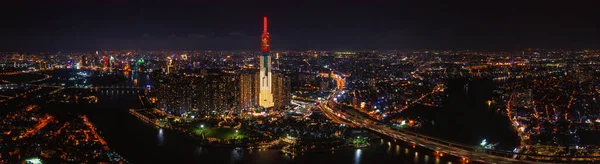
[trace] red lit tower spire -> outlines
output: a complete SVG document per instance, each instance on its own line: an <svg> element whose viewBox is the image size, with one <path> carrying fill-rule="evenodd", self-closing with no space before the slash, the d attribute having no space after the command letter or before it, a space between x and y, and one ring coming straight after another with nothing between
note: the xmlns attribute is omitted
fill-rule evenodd
<svg viewBox="0 0 600 164"><path fill-rule="evenodd" d="M263 20L263 33L267 33L267 17L265 16Z"/></svg>
<svg viewBox="0 0 600 164"><path fill-rule="evenodd" d="M267 18L266 15L263 19L263 32L261 38L261 52L266 53L264 52L268 53L266 54L267 56L269 51L270 53L270 36L267 30ZM263 55L265 55L264 53Z"/></svg>

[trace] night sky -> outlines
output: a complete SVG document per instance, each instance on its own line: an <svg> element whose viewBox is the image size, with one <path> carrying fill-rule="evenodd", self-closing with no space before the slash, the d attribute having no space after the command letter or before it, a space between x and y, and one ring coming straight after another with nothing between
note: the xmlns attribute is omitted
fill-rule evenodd
<svg viewBox="0 0 600 164"><path fill-rule="evenodd" d="M442 2L419 2L398 0L391 2L375 0L353 1L316 1L288 2L288 0L276 1L229 1L219 0L203 1L131 0L83 0L77 1L43 0L23 2L0 2L0 51L79 51L137 49L155 50L160 49L183 50L258 50L263 16L268 16L273 50L353 50L378 49L462 49L517 50L523 48L600 48L600 3L593 0L555 1L462 1L446 0Z"/></svg>

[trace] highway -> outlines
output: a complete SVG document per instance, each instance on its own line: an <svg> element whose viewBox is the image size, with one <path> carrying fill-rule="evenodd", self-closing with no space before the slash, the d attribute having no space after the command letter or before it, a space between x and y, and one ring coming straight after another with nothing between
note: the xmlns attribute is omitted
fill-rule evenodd
<svg viewBox="0 0 600 164"><path fill-rule="evenodd" d="M350 126L359 125L349 121L344 120L343 116L339 116L334 112L330 109L332 108L327 107L326 104L321 103L319 106L323 112L323 114L335 123L342 124ZM326 103L328 103L327 101Z"/></svg>
<svg viewBox="0 0 600 164"><path fill-rule="evenodd" d="M338 86L326 100L321 102L319 106L325 115L334 122L342 124L348 124L350 123L358 126L363 127L387 136L433 150L437 152L440 152L463 158L466 162L468 160L489 163L535 163L532 161L528 161L502 156L489 154L481 151L475 151L477 148L473 146L460 145L455 143L418 134L406 131L398 131L390 128L384 125L364 120L370 120L361 116L347 115L345 116L336 114L336 112L328 106L333 100L334 95L340 94L344 88L345 81L340 75L335 74L331 77L335 79ZM534 162L539 163L541 162Z"/></svg>
<svg viewBox="0 0 600 164"><path fill-rule="evenodd" d="M377 125L379 124L365 122L366 118L361 118L358 116L343 117L339 116L330 108L325 105L330 102L325 102L321 107L326 116L336 123L345 124L351 123L371 130L390 137L401 140L405 142L414 144L436 151L475 161L490 163L527 163L527 161L500 156L493 155L481 152L472 151L464 148L464 145L456 144L456 145L425 136L412 133L397 131L383 125Z"/></svg>

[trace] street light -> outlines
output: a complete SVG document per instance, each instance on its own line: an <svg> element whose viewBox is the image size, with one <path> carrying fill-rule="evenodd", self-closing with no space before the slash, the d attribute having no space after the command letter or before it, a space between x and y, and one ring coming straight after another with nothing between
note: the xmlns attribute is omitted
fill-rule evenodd
<svg viewBox="0 0 600 164"><path fill-rule="evenodd" d="M204 128L204 127L203 123L201 126L200 124L200 128Z"/></svg>
<svg viewBox="0 0 600 164"><path fill-rule="evenodd" d="M238 130L235 130L235 139L239 139L237 138L238 136Z"/></svg>

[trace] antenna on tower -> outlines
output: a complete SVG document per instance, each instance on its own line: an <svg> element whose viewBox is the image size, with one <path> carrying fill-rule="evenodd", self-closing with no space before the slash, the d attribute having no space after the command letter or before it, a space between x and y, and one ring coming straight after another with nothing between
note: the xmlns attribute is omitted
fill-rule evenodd
<svg viewBox="0 0 600 164"><path fill-rule="evenodd" d="M264 19L263 24L263 32L267 32L267 18L265 15L264 17L263 21Z"/></svg>

